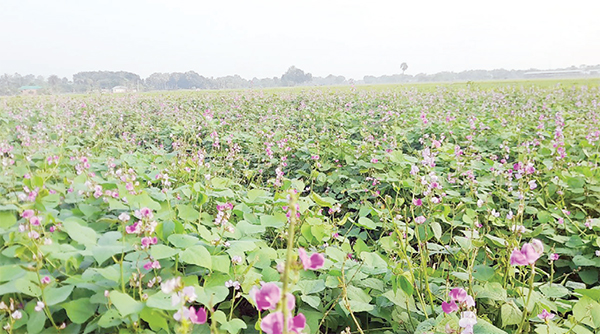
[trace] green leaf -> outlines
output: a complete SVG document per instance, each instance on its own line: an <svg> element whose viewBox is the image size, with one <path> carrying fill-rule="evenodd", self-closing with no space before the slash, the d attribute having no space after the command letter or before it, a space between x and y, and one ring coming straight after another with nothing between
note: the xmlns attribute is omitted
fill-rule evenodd
<svg viewBox="0 0 600 334"><path fill-rule="evenodd" d="M173 234L168 237L168 241L176 247L184 249L196 244L199 242L199 239L193 236L187 235L177 234Z"/></svg>
<svg viewBox="0 0 600 334"><path fill-rule="evenodd" d="M45 323L47 319L46 315L44 311L39 311L39 312L34 310L34 311L29 313L29 318L27 322L27 334L36 334L41 332L44 328Z"/></svg>
<svg viewBox="0 0 600 334"><path fill-rule="evenodd" d="M144 307L144 303L139 301L134 300L130 295L117 291L112 290L109 295L111 303L116 307L120 314L124 317L134 313L139 313Z"/></svg>
<svg viewBox="0 0 600 334"><path fill-rule="evenodd" d="M300 298L301 300L309 305L315 309L319 310L320 308L320 303L321 299L317 296L315 296L301 295Z"/></svg>
<svg viewBox="0 0 600 334"><path fill-rule="evenodd" d="M15 212L11 211L0 211L0 228L7 229L13 226L14 226L17 221L16 215Z"/></svg>
<svg viewBox="0 0 600 334"><path fill-rule="evenodd" d="M170 333L168 323L164 316L160 311L153 309L149 307L145 307L140 314L140 318L148 323L148 324L153 331L157 332L162 329L163 329ZM169 303L170 305L170 300Z"/></svg>
<svg viewBox="0 0 600 334"><path fill-rule="evenodd" d="M57 288L51 287L44 290L45 299L48 306L52 306L62 302L68 298L73 290L74 286L72 285L69 285Z"/></svg>
<svg viewBox="0 0 600 334"><path fill-rule="evenodd" d="M473 333L484 334L507 334L507 332L498 328L495 326L484 320L479 317L477 318L477 322L478 323L473 326Z"/></svg>
<svg viewBox="0 0 600 334"><path fill-rule="evenodd" d="M98 322L98 326L105 328L113 327L119 325L122 321L122 317L117 310L113 309L110 309L104 313Z"/></svg>
<svg viewBox="0 0 600 334"><path fill-rule="evenodd" d="M168 258L170 258L180 253L180 250L169 247L165 245L159 244L151 247L150 252L153 258L157 260Z"/></svg>
<svg viewBox="0 0 600 334"><path fill-rule="evenodd" d="M243 320L235 318L230 321L221 324L221 329L223 329L227 331L232 334L236 334L242 329L246 329L247 327L246 323Z"/></svg>
<svg viewBox="0 0 600 334"><path fill-rule="evenodd" d="M200 245L195 245L187 248L181 252L179 258L181 262L190 264L194 264L208 269L212 269L212 262L211 255L206 248Z"/></svg>
<svg viewBox="0 0 600 334"><path fill-rule="evenodd" d="M336 204L336 200L330 197L322 197L316 193L312 192L311 191L310 197L315 203L321 207L330 207Z"/></svg>
<svg viewBox="0 0 600 334"><path fill-rule="evenodd" d="M69 318L73 323L80 324L84 323L91 317L95 314L97 308L97 304L93 304L90 302L90 298L81 298L62 304L62 306L66 311Z"/></svg>
<svg viewBox="0 0 600 334"><path fill-rule="evenodd" d="M79 204L78 209L88 218L92 216L96 213L100 212L101 210L95 206L90 205L86 204Z"/></svg>
<svg viewBox="0 0 600 334"><path fill-rule="evenodd" d="M586 296L598 302L600 302L600 289L575 289L574 292L578 293L584 296Z"/></svg>
<svg viewBox="0 0 600 334"><path fill-rule="evenodd" d="M574 305L573 310L573 314L576 320L590 326L595 329L600 327L600 304L592 299L586 296L584 296Z"/></svg>
<svg viewBox="0 0 600 334"><path fill-rule="evenodd" d="M414 292L414 288L413 285L405 275L399 275L398 277L397 275L398 284L402 291L408 296L412 296Z"/></svg>
<svg viewBox="0 0 600 334"><path fill-rule="evenodd" d="M561 298L570 294L570 290L563 286L558 284L554 284L550 285L545 284L541 286L540 285L539 289L544 295L545 297L550 298ZM600 290L598 290L598 293L600 293Z"/></svg>
<svg viewBox="0 0 600 334"><path fill-rule="evenodd" d="M15 288L19 291L25 294L30 296L37 297L41 296L41 290L37 283L35 283L31 281L25 277L24 277L15 281Z"/></svg>
<svg viewBox="0 0 600 334"><path fill-rule="evenodd" d="M375 229L379 226L381 226L381 223L376 223L374 222L370 219L366 217L360 217L358 220L357 225L366 229L370 229L373 230Z"/></svg>
<svg viewBox="0 0 600 334"><path fill-rule="evenodd" d="M179 204L181 205L177 205L178 213L178 217L185 221L189 222L193 222L199 220L200 216L199 212L193 208L193 206L188 204L184 205Z"/></svg>
<svg viewBox="0 0 600 334"><path fill-rule="evenodd" d="M63 228L67 233L71 239L83 245L95 245L98 237L96 231L86 226L80 225L77 221L68 219L63 222Z"/></svg>
<svg viewBox="0 0 600 334"><path fill-rule="evenodd" d="M484 282L490 280L495 274L495 273L494 269L488 266L484 265L477 265L473 267L473 277L478 280Z"/></svg>
<svg viewBox="0 0 600 334"><path fill-rule="evenodd" d="M432 222L430 225L430 226L434 233L435 238L438 240L440 240L442 235L442 230L441 225L437 222Z"/></svg>
<svg viewBox="0 0 600 334"><path fill-rule="evenodd" d="M260 222L262 226L267 227L281 228L282 227L287 223L287 218L285 214L281 213L275 213L275 215L264 215L260 216Z"/></svg>
<svg viewBox="0 0 600 334"><path fill-rule="evenodd" d="M158 292L150 296L149 297L146 302L147 307L163 310L176 310L180 307L177 305L173 306L171 300L171 295L164 294L162 291L158 291Z"/></svg>
<svg viewBox="0 0 600 334"><path fill-rule="evenodd" d="M502 327L505 327L511 325L519 324L521 320L522 316L522 311L516 306L512 300L502 305L501 310Z"/></svg>

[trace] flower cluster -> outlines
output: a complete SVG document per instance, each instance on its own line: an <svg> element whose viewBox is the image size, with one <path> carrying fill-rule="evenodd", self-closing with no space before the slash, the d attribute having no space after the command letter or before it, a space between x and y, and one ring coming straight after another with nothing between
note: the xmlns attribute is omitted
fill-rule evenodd
<svg viewBox="0 0 600 334"><path fill-rule="evenodd" d="M535 265L535 263L541 256L544 250L544 247L541 241L537 239L532 239L532 241L523 245L521 250L517 249L513 250L510 257L510 264L519 266L524 265Z"/></svg>
<svg viewBox="0 0 600 334"><path fill-rule="evenodd" d="M259 311L266 310L276 310L281 302L282 294L281 290L276 283L271 282L269 283L264 283L260 289L253 287L249 293L250 297L254 302ZM286 293L286 300L288 315L287 314L288 332L293 333L300 334L304 328L306 323L306 319L302 312L292 318L292 312L295 307L295 297L290 293ZM282 334L285 320L282 311L271 312L271 313L264 317L260 323L260 327L262 331L268 334Z"/></svg>
<svg viewBox="0 0 600 334"><path fill-rule="evenodd" d="M477 319L476 315L473 311L475 304L473 297L469 295L463 288L454 288L449 292L450 302L442 302L442 309L447 315L456 311L461 311L461 317L459 321L459 325L462 329L461 334L473 334L473 326L477 323Z"/></svg>
<svg viewBox="0 0 600 334"><path fill-rule="evenodd" d="M197 309L193 306L186 307L186 303L192 303L196 301L197 296L194 288L190 286L184 287L181 280L181 277L176 277L161 283L161 291L166 294L171 296L172 306L180 306L179 310L175 313L173 317L175 320L180 322L189 321L194 324L204 324L207 320L207 313L205 308L201 307Z"/></svg>

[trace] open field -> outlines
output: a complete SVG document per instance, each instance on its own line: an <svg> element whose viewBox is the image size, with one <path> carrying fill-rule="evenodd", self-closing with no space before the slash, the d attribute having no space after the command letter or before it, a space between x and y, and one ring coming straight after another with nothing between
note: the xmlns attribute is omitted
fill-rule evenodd
<svg viewBox="0 0 600 334"><path fill-rule="evenodd" d="M13 97L0 100L0 324L8 333L281 333L286 318L292 333L592 333L600 329L599 269L600 265L600 89L597 80L556 80L307 88L205 92L181 92L76 96Z"/></svg>

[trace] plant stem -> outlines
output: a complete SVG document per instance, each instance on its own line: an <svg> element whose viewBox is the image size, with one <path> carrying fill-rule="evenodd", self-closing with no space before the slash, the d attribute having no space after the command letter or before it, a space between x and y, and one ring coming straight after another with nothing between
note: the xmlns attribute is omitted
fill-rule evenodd
<svg viewBox="0 0 600 334"><path fill-rule="evenodd" d="M287 296L289 281L289 273L293 255L294 237L297 210L296 205L296 194L290 193L290 201L289 205L291 213L289 221L288 234L287 248L286 259L284 265L283 278L282 276L283 283L282 296L281 303L284 321L283 334L288 334L288 314L289 310L287 308Z"/></svg>

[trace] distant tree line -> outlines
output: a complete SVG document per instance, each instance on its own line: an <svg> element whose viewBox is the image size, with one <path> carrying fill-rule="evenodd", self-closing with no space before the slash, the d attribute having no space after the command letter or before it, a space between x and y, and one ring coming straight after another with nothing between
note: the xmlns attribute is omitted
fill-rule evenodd
<svg viewBox="0 0 600 334"><path fill-rule="evenodd" d="M23 76L17 73L13 75L5 74L0 77L0 95L17 95L21 88L28 86L38 86L40 93L72 93L109 92L116 86L123 86L130 90L148 91L167 90L205 90L306 86L323 86L355 84L382 84L424 82L478 81L487 80L510 80L527 78L525 73L535 70L507 70L503 69L487 70L471 70L459 72L441 72L433 74L424 74L408 75L403 73L408 69L407 63L402 63L399 68L403 74L398 74L379 76L366 76L361 80L355 81L349 80L342 76L329 75L325 77L318 77L292 66L280 77L265 78L248 80L236 75L215 78L203 76L193 71L166 73L154 73L145 79L134 73L122 71L93 71L81 72L74 74L72 80L52 75L47 78L30 74ZM595 71L597 76L600 65L592 66L583 65L578 67L573 66L562 70L574 70Z"/></svg>

